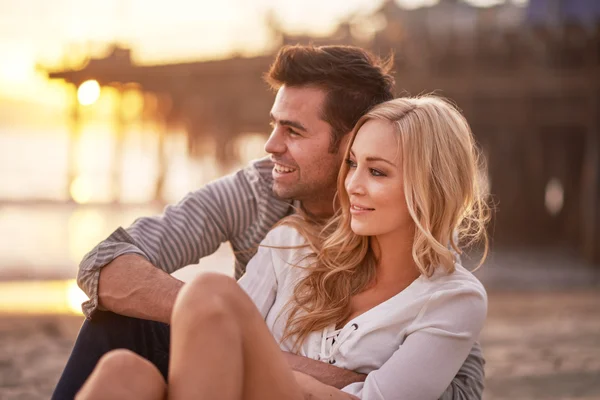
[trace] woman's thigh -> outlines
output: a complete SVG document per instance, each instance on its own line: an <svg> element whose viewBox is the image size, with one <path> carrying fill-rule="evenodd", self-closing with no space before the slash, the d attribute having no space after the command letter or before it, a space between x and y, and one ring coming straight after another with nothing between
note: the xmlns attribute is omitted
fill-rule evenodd
<svg viewBox="0 0 600 400"><path fill-rule="evenodd" d="M292 370L289 366L278 344L273 337L262 316L250 297L242 290L234 279L220 274L203 274L194 280L181 296L187 297L177 302L176 308L185 306L188 312L193 313L196 307L199 316L205 314L204 305L218 304L223 313L227 314L225 320L234 324L224 323L223 328L229 330L234 329L241 342L241 352L240 357L243 364L243 385L244 399L250 400L259 399L263 400L274 399L303 399ZM172 329L172 345L177 346L174 338L178 336L176 332L186 327L178 327L175 320ZM230 337L230 331L222 337ZM215 328L206 325L206 329ZM194 318L185 318L189 321Z"/></svg>

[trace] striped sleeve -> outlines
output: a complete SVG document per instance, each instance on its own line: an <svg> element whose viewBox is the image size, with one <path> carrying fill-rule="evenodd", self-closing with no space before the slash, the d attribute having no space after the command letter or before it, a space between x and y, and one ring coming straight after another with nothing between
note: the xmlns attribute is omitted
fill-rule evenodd
<svg viewBox="0 0 600 400"><path fill-rule="evenodd" d="M485 374L484 369L485 362L479 342L475 342L467 358L454 378L450 385L442 395L440 400L481 400L483 396Z"/></svg>
<svg viewBox="0 0 600 400"><path fill-rule="evenodd" d="M169 273L194 263L217 250L221 243L231 240L239 247L253 248L259 243L274 224L283 217L289 208L289 203L278 200L271 194L270 165L266 160L260 160L234 174L215 181L194 192L190 193L177 204L168 206L161 216L139 218L127 229L120 227L85 256L80 264L77 280L79 285L90 299L82 305L84 314L89 318L98 305L98 288L100 269L120 255L133 253L144 257L155 266Z"/></svg>

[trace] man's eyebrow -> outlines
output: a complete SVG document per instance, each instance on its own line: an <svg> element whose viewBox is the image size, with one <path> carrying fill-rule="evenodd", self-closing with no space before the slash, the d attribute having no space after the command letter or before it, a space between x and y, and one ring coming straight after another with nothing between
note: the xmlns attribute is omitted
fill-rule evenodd
<svg viewBox="0 0 600 400"><path fill-rule="evenodd" d="M381 161L389 164L395 167L397 166L392 162L383 158L379 157L378 157L369 156L365 159L370 162L375 161ZM353 157L357 158L356 157L353 151L351 150L350 149L350 153Z"/></svg>
<svg viewBox="0 0 600 400"><path fill-rule="evenodd" d="M308 130L300 123L295 121L285 120L277 120L271 112L270 114L270 118L271 122L276 122L281 125L288 126L295 128L302 131L306 132Z"/></svg>

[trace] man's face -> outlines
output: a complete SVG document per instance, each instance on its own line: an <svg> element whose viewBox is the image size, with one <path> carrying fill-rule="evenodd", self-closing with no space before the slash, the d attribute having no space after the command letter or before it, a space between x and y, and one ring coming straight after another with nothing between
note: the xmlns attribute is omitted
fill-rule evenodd
<svg viewBox="0 0 600 400"><path fill-rule="evenodd" d="M278 91L271 112L272 132L265 146L265 151L269 153L275 165L273 171L273 191L279 198L301 200L305 209L315 213L323 213L323 207L331 208L336 186L337 175L341 164L342 153L339 148L335 153L329 152L331 137L331 126L320 117L326 94L322 89L311 87L290 87L282 86Z"/></svg>

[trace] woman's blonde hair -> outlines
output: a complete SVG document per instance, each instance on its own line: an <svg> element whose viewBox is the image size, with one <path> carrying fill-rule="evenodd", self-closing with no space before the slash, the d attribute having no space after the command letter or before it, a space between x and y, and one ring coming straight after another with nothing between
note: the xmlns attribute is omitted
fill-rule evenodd
<svg viewBox="0 0 600 400"><path fill-rule="evenodd" d="M453 272L457 253L462 254L461 248L481 241L485 247L480 266L488 252L488 237L485 228L490 216L484 182L485 168L468 123L460 112L446 100L433 96L422 96L413 98L398 98L378 105L361 118L352 131L345 153L346 160L359 129L369 120L384 120L394 125L398 134L401 154L407 207L415 226L412 250L412 257L422 275L431 277L437 267L442 267L449 273ZM283 339L294 338L294 347L299 347L309 333L346 321L351 313L349 305L351 297L366 289L375 279L377 260L372 248L370 237L355 235L350 226L349 198L344 185L349 166L345 162L339 172L335 215L323 226L309 221L301 215L290 216L281 222L296 228L306 239L310 250L307 275L296 285L293 298L288 305L290 311Z"/></svg>

